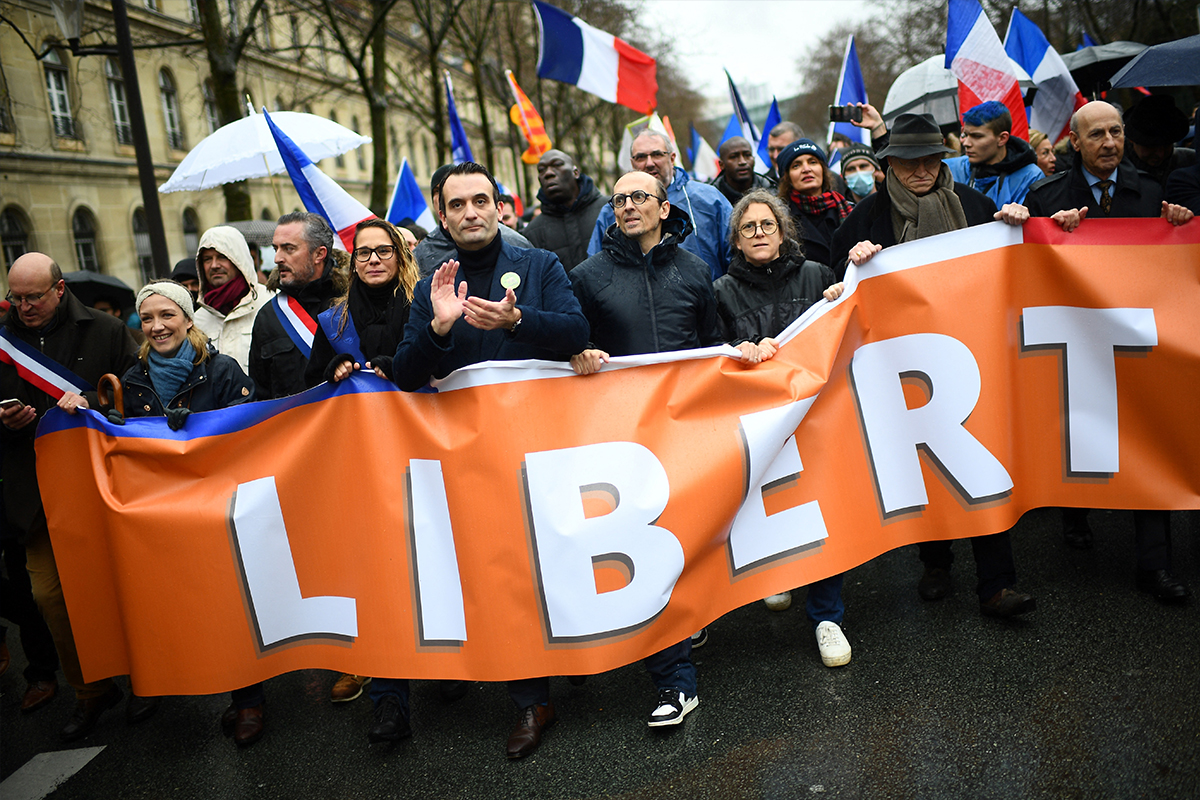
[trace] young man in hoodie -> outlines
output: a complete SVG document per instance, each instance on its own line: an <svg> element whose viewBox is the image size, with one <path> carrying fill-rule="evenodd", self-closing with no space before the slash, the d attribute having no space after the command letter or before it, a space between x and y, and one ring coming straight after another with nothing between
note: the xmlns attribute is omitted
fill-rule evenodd
<svg viewBox="0 0 1200 800"><path fill-rule="evenodd" d="M198 279L199 293L193 322L217 348L218 352L234 358L245 373L249 374L249 356L255 316L270 299L271 294L258 280L255 264L243 234L231 226L216 226L206 231L201 238L195 259L195 272Z"/></svg>
<svg viewBox="0 0 1200 800"><path fill-rule="evenodd" d="M558 150L550 150L540 157L537 167L540 188L537 196L542 206L542 213L533 219L524 230L524 235L536 247L552 251L557 255L568 272L588 257L587 249L589 240L596 221L607 201L596 188L591 178L583 173L570 155Z"/></svg>
<svg viewBox="0 0 1200 800"><path fill-rule="evenodd" d="M1012 119L1007 107L997 101L987 101L972 108L963 114L962 143L966 155L945 160L955 182L964 184L984 194L1000 208L1009 203L1023 203L1026 193L1033 184L1046 176L1036 164L1036 155L1027 142L1011 136Z"/></svg>

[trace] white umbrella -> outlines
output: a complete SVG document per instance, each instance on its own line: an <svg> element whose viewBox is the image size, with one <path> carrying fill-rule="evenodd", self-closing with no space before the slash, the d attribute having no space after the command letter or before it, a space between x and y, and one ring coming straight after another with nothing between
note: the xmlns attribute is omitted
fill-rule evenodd
<svg viewBox="0 0 1200 800"><path fill-rule="evenodd" d="M179 165L168 181L159 188L160 193L201 190L240 180L283 173L286 169L263 115L253 114L224 126L197 144ZM271 120L314 161L343 154L373 140L329 120L309 113L280 111L271 113Z"/></svg>
<svg viewBox="0 0 1200 800"><path fill-rule="evenodd" d="M939 54L928 59L900 74L889 89L882 113L889 125L900 113L930 113L939 125L956 124L959 118L957 95L958 91L958 80L952 72L944 67L945 54ZM1010 62L1018 79L1018 83L1023 91L1035 86L1029 75L1010 57Z"/></svg>

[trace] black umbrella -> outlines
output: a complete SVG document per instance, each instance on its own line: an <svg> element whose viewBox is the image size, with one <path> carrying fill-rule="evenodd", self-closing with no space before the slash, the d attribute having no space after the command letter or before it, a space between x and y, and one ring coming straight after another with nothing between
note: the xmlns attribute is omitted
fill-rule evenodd
<svg viewBox="0 0 1200 800"><path fill-rule="evenodd" d="M1143 86L1185 86L1200 85L1200 34L1149 47L1131 60L1110 79L1112 88Z"/></svg>
<svg viewBox="0 0 1200 800"><path fill-rule="evenodd" d="M125 282L113 276L84 270L64 274L63 278L70 290L85 306L92 306L98 299L108 299L127 312L133 308L135 301L135 293Z"/></svg>
<svg viewBox="0 0 1200 800"><path fill-rule="evenodd" d="M1133 58L1146 49L1145 45L1135 42L1120 41L1102 45L1083 48L1072 53L1065 54L1061 57L1081 91L1086 97L1104 89L1107 81Z"/></svg>

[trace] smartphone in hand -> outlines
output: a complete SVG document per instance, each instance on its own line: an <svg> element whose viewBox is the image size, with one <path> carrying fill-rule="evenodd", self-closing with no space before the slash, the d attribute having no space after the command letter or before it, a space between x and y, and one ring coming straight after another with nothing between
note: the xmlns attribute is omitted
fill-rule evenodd
<svg viewBox="0 0 1200 800"><path fill-rule="evenodd" d="M845 106L829 106L829 118L831 122L862 122L862 107L855 105L847 105Z"/></svg>

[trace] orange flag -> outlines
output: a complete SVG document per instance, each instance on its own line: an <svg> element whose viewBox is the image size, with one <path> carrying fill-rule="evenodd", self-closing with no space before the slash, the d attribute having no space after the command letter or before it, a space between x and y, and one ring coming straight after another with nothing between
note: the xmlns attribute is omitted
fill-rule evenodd
<svg viewBox="0 0 1200 800"><path fill-rule="evenodd" d="M505 72L516 102L510 109L510 117L513 123L519 127L530 146L522 155L522 160L529 164L536 164L542 155L552 148L552 143L546 132L543 119L531 102L516 82L511 71L507 69Z"/></svg>

